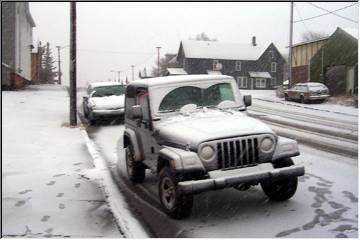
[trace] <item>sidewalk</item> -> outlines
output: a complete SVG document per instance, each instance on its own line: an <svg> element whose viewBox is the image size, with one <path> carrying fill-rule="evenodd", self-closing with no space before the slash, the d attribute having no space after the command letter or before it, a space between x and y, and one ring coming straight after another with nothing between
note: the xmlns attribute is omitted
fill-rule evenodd
<svg viewBox="0 0 360 240"><path fill-rule="evenodd" d="M32 86L23 91L2 92L2 211L2 237L84 237L88 238L97 237L122 237L108 208L99 185L83 176L83 172L93 168L91 157L88 152L79 128L71 128L67 127L68 119L69 98L64 88L60 86Z"/></svg>

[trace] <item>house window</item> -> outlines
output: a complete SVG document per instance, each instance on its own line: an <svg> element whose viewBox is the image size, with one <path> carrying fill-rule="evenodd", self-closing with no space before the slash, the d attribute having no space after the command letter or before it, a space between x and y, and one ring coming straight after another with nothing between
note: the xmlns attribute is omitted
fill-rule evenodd
<svg viewBox="0 0 360 240"><path fill-rule="evenodd" d="M219 62L219 60L213 60L213 68L211 69L216 70L217 70L217 65Z"/></svg>
<svg viewBox="0 0 360 240"><path fill-rule="evenodd" d="M235 64L235 71L241 71L241 61L236 61Z"/></svg>
<svg viewBox="0 0 360 240"><path fill-rule="evenodd" d="M241 76L237 78L238 82L237 80L239 88L247 88L247 86L248 78L243 76Z"/></svg>
<svg viewBox="0 0 360 240"><path fill-rule="evenodd" d="M186 59L184 57L183 61L183 65L182 63L184 70L186 67Z"/></svg>
<svg viewBox="0 0 360 240"><path fill-rule="evenodd" d="M255 87L258 88L266 88L266 79L264 78L256 78Z"/></svg>
<svg viewBox="0 0 360 240"><path fill-rule="evenodd" d="M276 84L276 78L271 78L271 86L275 86Z"/></svg>
<svg viewBox="0 0 360 240"><path fill-rule="evenodd" d="M270 57L273 58L274 58L274 52L275 51L271 50L269 52Z"/></svg>
<svg viewBox="0 0 360 240"><path fill-rule="evenodd" d="M272 62L271 65L271 72L276 72L277 64L276 62Z"/></svg>

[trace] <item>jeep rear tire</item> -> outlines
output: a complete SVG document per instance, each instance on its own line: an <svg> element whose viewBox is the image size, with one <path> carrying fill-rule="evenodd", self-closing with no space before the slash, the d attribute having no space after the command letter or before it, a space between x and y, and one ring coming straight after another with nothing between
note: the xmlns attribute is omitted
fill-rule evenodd
<svg viewBox="0 0 360 240"><path fill-rule="evenodd" d="M165 167L160 171L159 178L159 195L160 201L165 210L166 213L173 218L177 219L181 219L190 216L192 211L193 201L193 195L186 195L180 194L177 188L178 181L176 177L169 167Z"/></svg>
<svg viewBox="0 0 360 240"><path fill-rule="evenodd" d="M290 199L295 193L297 189L298 182L298 178L296 177L287 177L289 178L284 178L277 180L269 181L265 181L261 183L261 186L264 192L271 200L276 201L284 201ZM291 166L294 164L291 158L284 158L286 159L282 159L276 163L274 165L275 168L279 168Z"/></svg>
<svg viewBox="0 0 360 240"><path fill-rule="evenodd" d="M133 146L130 143L126 148L126 152L125 154L127 171L129 179L134 183L140 183L144 182L145 176L145 169L144 165L140 162L135 161L134 154Z"/></svg>

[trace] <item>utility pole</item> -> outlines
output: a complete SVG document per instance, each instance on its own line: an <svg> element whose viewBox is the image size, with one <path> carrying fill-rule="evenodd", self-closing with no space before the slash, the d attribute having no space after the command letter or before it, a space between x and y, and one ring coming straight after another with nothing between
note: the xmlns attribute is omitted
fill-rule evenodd
<svg viewBox="0 0 360 240"><path fill-rule="evenodd" d="M291 87L292 83L292 51L293 33L293 2L291 2L290 17L290 29L289 46L289 87Z"/></svg>
<svg viewBox="0 0 360 240"><path fill-rule="evenodd" d="M120 82L120 75L121 71L117 71L118 75L118 82Z"/></svg>
<svg viewBox="0 0 360 240"><path fill-rule="evenodd" d="M62 73L61 72L61 67L60 58L61 60L60 55L60 48L61 48L60 46L56 46L56 47L58 50L58 82L60 86L61 84L61 77Z"/></svg>
<svg viewBox="0 0 360 240"><path fill-rule="evenodd" d="M160 48L162 47L155 47L157 48L158 56L158 65L157 74L159 78L160 75Z"/></svg>
<svg viewBox="0 0 360 240"><path fill-rule="evenodd" d="M70 95L70 125L72 126L76 126L77 124L77 113L76 98L77 96L76 91L77 91L76 86L76 64L77 66L76 59L76 2L71 2L70 5Z"/></svg>
<svg viewBox="0 0 360 240"><path fill-rule="evenodd" d="M132 71L132 81L134 81L134 65L131 65Z"/></svg>

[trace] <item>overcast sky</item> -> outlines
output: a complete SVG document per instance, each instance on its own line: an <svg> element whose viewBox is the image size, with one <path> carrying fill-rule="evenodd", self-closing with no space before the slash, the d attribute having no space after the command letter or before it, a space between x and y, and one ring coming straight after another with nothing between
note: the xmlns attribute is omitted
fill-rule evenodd
<svg viewBox="0 0 360 240"><path fill-rule="evenodd" d="M222 42L228 42L251 43L251 36L256 36L258 44L265 45L273 42L282 53L288 53L286 47L289 43L289 33L290 3L266 3L262 2L246 3L185 3L117 3L113 2L97 3L77 3L77 9L78 85L85 86L87 82L106 81L115 77L115 73L110 70L121 71L121 79L127 75L131 81L131 65L135 65L135 79L137 78L138 72L146 67L149 73L157 58L156 46L161 46L161 57L166 53L177 53L180 41L204 32L210 37ZM65 46L69 45L69 27L70 23L69 10L70 3L52 2L31 2L30 10L36 24L33 33L34 45L38 41L44 42L49 41L53 49L54 56L57 60L56 45ZM325 16L294 24L294 43L300 42L302 33L308 30L330 34L334 32L337 27L358 29L358 24L330 14ZM324 11L304 2L295 3L294 14L294 21L319 15L325 13ZM68 85L69 67L68 69L69 47L64 47L61 52L63 79L64 84ZM324 2L315 4L331 11L353 4L350 2ZM358 22L358 5L336 12L338 14L354 20Z"/></svg>

